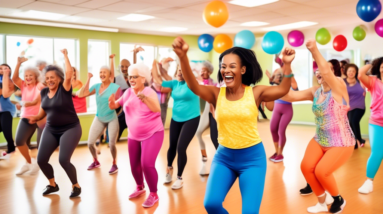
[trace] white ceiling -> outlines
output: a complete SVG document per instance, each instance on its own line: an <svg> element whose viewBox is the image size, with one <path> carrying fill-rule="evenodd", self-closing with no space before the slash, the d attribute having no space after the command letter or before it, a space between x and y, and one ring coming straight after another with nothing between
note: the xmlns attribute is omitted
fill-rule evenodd
<svg viewBox="0 0 383 214"><path fill-rule="evenodd" d="M211 0L36 0L0 0L0 17L7 17L25 19L14 14L16 13L30 10L34 10L57 13L68 15L55 22L103 27L118 28L119 31L161 35L168 34L160 31L161 28L170 27L184 27L189 29L175 34L180 34L199 35L205 33L216 34L221 33L234 34L244 29L248 29L256 33L263 32L262 28L302 21L308 21L317 22L317 25L305 28L316 28L325 27L363 24L363 21L356 15L356 5L359 0L280 0L277 2L261 6L250 8L227 4L230 16L226 24L219 28L215 28L203 22L202 14L205 7ZM131 13L136 13L154 16L156 18L140 22L130 22L119 20L117 18ZM239 26L242 22L259 21L271 23L269 25L261 27L245 27ZM227 3L230 0L222 0Z"/></svg>

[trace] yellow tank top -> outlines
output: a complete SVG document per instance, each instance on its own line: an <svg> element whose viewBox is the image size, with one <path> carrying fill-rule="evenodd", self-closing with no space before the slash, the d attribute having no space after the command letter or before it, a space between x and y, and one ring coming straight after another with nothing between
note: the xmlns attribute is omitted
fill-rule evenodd
<svg viewBox="0 0 383 214"><path fill-rule="evenodd" d="M242 98L236 101L230 101L226 99L226 87L221 87L217 102L216 109L216 118L218 130L218 142L225 147L233 149L241 149L250 147L256 145L262 141L259 135L257 126L258 108L256 105L252 89L253 88L246 85L244 94Z"/></svg>

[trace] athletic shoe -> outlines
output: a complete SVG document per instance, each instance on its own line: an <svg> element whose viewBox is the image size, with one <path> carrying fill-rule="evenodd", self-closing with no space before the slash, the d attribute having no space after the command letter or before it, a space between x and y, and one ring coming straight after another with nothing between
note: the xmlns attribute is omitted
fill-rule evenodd
<svg viewBox="0 0 383 214"><path fill-rule="evenodd" d="M75 186L72 191L70 197L71 198L78 197L81 193L81 188L79 188Z"/></svg>
<svg viewBox="0 0 383 214"><path fill-rule="evenodd" d="M309 184L306 185L308 186L304 187L306 188L300 189L300 194L303 195L309 195L313 193L313 192Z"/></svg>
<svg viewBox="0 0 383 214"><path fill-rule="evenodd" d="M146 191L144 188L144 186L141 190L137 185L137 187L134 192L130 195L129 194L129 199L135 198L145 193Z"/></svg>
<svg viewBox="0 0 383 214"><path fill-rule="evenodd" d="M342 212L346 204L346 202L340 195L338 196L332 198L334 198L334 202L331 206L329 212L332 213L336 213L334 214L340 213Z"/></svg>
<svg viewBox="0 0 383 214"><path fill-rule="evenodd" d="M208 158L204 156L202 156L202 160L203 162L207 162Z"/></svg>
<svg viewBox="0 0 383 214"><path fill-rule="evenodd" d="M32 163L30 167L30 169L27 173L30 175L34 175L38 173L40 168L39 167L37 163Z"/></svg>
<svg viewBox="0 0 383 214"><path fill-rule="evenodd" d="M179 189L183 187L183 180L178 178L177 178L176 182L173 184L171 188L174 190Z"/></svg>
<svg viewBox="0 0 383 214"><path fill-rule="evenodd" d="M207 171L206 166L206 162L203 162L202 167L199 174L203 176L204 175L208 175L209 173Z"/></svg>
<svg viewBox="0 0 383 214"><path fill-rule="evenodd" d="M93 162L88 168L88 170L92 170L93 169L98 168L102 165L98 162Z"/></svg>
<svg viewBox="0 0 383 214"><path fill-rule="evenodd" d="M46 187L43 192L43 195L47 195L54 192L58 192L59 190L59 185L58 187L57 183L55 187L48 185Z"/></svg>
<svg viewBox="0 0 383 214"><path fill-rule="evenodd" d="M359 193L364 194L368 194L372 192L373 190L373 181L369 179L367 179L364 183L358 190Z"/></svg>
<svg viewBox="0 0 383 214"><path fill-rule="evenodd" d="M326 204L324 203L322 204L318 202L315 206L309 207L308 206L307 210L309 213L313 213L328 212L328 208Z"/></svg>
<svg viewBox="0 0 383 214"><path fill-rule="evenodd" d="M165 182L163 183L167 184L172 182L172 180L173 168L169 168L169 173L166 174Z"/></svg>
<svg viewBox="0 0 383 214"><path fill-rule="evenodd" d="M10 158L11 154L9 154L6 152L2 151L1 153L0 151L0 160L3 159L1 160L6 160Z"/></svg>
<svg viewBox="0 0 383 214"><path fill-rule="evenodd" d="M118 168L116 164L113 164L109 172L109 174L114 174L118 172Z"/></svg>
<svg viewBox="0 0 383 214"><path fill-rule="evenodd" d="M33 164L26 163L26 165L25 163L17 173L16 171L16 175L21 175L31 170L32 166L31 165Z"/></svg>
<svg viewBox="0 0 383 214"><path fill-rule="evenodd" d="M325 201L326 205L330 205L333 204L334 200L334 198L327 192L325 192L326 196Z"/></svg>
<svg viewBox="0 0 383 214"><path fill-rule="evenodd" d="M158 195L153 193L150 193L149 197L148 197L142 205L144 207L148 208L154 206L156 202L157 203L159 200Z"/></svg>
<svg viewBox="0 0 383 214"><path fill-rule="evenodd" d="M272 161L276 163L281 162L284 160L284 156L282 155L277 155Z"/></svg>
<svg viewBox="0 0 383 214"><path fill-rule="evenodd" d="M277 153L275 153L270 157L269 158L270 161L274 161L274 160L277 155Z"/></svg>

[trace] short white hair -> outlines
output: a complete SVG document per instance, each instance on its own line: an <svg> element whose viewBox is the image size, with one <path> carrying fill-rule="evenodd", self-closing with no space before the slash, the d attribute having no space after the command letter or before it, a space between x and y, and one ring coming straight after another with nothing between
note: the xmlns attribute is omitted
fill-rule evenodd
<svg viewBox="0 0 383 214"><path fill-rule="evenodd" d="M105 66L101 66L100 70L104 69L109 71L110 73L111 71L111 70L109 66L103 65Z"/></svg>
<svg viewBox="0 0 383 214"><path fill-rule="evenodd" d="M209 72L211 75L213 73L214 69L213 65L208 61L204 61L202 64L202 67L205 67Z"/></svg>
<svg viewBox="0 0 383 214"><path fill-rule="evenodd" d="M146 79L147 83L150 83L151 81L151 72L148 66L143 63L136 63L138 64L134 64L130 66L129 65L128 71L128 75L132 75L130 74L134 71L137 71L139 76L144 77Z"/></svg>
<svg viewBox="0 0 383 214"><path fill-rule="evenodd" d="M29 71L33 72L36 77L36 80L39 81L40 81L40 72L37 67L35 67L29 66L25 68L24 71L24 76L26 72Z"/></svg>
<svg viewBox="0 0 383 214"><path fill-rule="evenodd" d="M43 64L47 65L47 62L43 60L37 60L36 63L36 67L37 67Z"/></svg>

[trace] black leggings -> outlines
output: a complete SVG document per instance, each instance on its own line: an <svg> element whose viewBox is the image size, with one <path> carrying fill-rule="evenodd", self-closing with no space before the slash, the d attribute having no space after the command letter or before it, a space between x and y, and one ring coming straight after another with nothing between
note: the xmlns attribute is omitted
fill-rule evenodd
<svg viewBox="0 0 383 214"><path fill-rule="evenodd" d="M39 128L37 124L29 124L29 123L28 119L24 118L21 118L19 122L18 127L16 133L16 146L21 146L25 145L29 140L30 143L31 138L33 135L36 129L38 129L37 140L37 145L39 146L40 139L41 137L42 129Z"/></svg>
<svg viewBox="0 0 383 214"><path fill-rule="evenodd" d="M267 117L262 108L262 103L261 103L258 108L259 112L261 113L263 118L266 119L267 119Z"/></svg>
<svg viewBox="0 0 383 214"><path fill-rule="evenodd" d="M178 171L177 176L181 177L187 162L187 156L186 152L187 148L194 136L197 130L199 124L200 116L197 117L184 122L177 122L171 119L170 130L170 141L167 156L168 163L168 167L171 167L177 152L178 152L178 161L177 159Z"/></svg>
<svg viewBox="0 0 383 214"><path fill-rule="evenodd" d="M209 112L209 116L210 132L210 136L216 150L218 147L218 135L217 124L215 119L212 114L212 113Z"/></svg>
<svg viewBox="0 0 383 214"><path fill-rule="evenodd" d="M359 140L360 143L362 143L361 133L360 128L360 122L365 112L365 109L354 109L350 111L349 111L347 115L348 115L349 122L352 130L354 134L356 139ZM355 148L359 147L357 146L359 145L355 144Z"/></svg>
<svg viewBox="0 0 383 214"><path fill-rule="evenodd" d="M59 162L67 174L73 185L77 183L77 179L76 170L70 161L72 155L74 151L78 144L82 134L82 129L79 123L72 128L59 132L55 132L55 130L48 126L46 126L43 132L37 158L38 165L39 165L42 171L48 179L54 178L54 172L52 166L48 163L51 156L58 146L60 147L59 152Z"/></svg>
<svg viewBox="0 0 383 214"><path fill-rule="evenodd" d="M118 116L119 128L119 134L117 140L118 142L120 139L122 134L127 127L125 116L125 114L123 110Z"/></svg>
<svg viewBox="0 0 383 214"><path fill-rule="evenodd" d="M13 118L10 112L6 111L7 112L0 112L0 132L3 132L3 134L7 142L7 153L10 153L15 151L15 146L12 133L12 128Z"/></svg>

